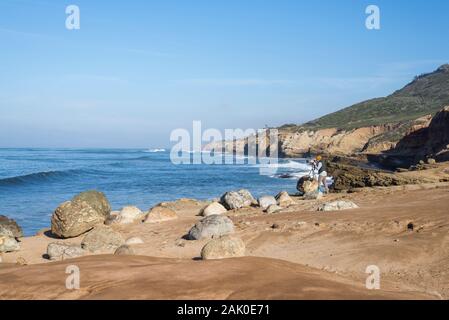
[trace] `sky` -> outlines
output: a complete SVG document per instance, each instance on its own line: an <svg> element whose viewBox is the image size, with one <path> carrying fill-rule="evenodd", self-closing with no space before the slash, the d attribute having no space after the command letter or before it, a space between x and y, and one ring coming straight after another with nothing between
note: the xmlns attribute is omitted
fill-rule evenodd
<svg viewBox="0 0 449 320"><path fill-rule="evenodd" d="M388 95L411 81L415 75L432 71L442 64L449 63L449 18L449 2L444 0L411 1L397 0L342 0L312 1L290 0L139 1L71 0L0 0L0 147L55 147L156 148L170 146L170 133L177 127L192 131L192 121L200 120L203 129L264 128L290 123L302 123L366 99ZM368 30L365 25L367 5L377 5L380 10L380 30ZM66 29L67 5L77 5L80 10L80 30Z"/></svg>

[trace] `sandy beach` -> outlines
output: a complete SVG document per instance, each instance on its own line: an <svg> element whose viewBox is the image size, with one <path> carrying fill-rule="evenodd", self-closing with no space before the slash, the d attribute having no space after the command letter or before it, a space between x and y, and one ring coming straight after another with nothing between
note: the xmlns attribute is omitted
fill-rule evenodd
<svg viewBox="0 0 449 320"><path fill-rule="evenodd" d="M269 215L257 206L226 211L235 226L234 236L242 239L246 247L245 257L201 261L201 249L211 239L187 240L185 236L193 225L204 218L199 215L208 203L191 199L183 199L162 204L177 213L176 219L152 223L113 224L109 227L120 233L124 239L139 237L143 243L131 245L134 255L111 255L114 252L86 253L83 257L61 261L50 261L46 255L48 245L54 241L80 245L85 235L63 240L57 239L48 231L43 231L37 236L21 238L19 251L3 254L0 266L0 299L402 299L449 299L449 226L447 219L449 200L449 182L440 182L449 176L448 164L440 164L437 169L418 171L412 174L436 178L434 183L386 187L360 188L348 193L334 193L317 200L304 200L300 197L291 196L295 203ZM65 286L67 275L64 270L69 264L80 267L81 279L80 290L68 290ZM364 286L367 276L366 267L374 264L380 268L380 290L369 290ZM359 208L336 211L316 211L322 205L336 200L353 201Z"/></svg>

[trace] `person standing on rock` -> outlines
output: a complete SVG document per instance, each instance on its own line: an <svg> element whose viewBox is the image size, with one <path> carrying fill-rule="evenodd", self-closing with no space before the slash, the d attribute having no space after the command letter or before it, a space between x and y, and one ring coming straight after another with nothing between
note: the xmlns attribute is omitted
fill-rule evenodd
<svg viewBox="0 0 449 320"><path fill-rule="evenodd" d="M319 186L323 185L324 187L325 193L328 193L328 189L326 181L327 175L327 168L325 163L323 160L321 155L317 155L315 161L316 159L316 168L318 175L318 180Z"/></svg>

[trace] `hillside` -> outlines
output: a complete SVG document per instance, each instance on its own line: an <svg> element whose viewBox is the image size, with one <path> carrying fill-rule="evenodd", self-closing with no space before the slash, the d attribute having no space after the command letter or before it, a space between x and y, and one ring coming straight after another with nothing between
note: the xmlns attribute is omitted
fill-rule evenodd
<svg viewBox="0 0 449 320"><path fill-rule="evenodd" d="M406 122L428 114L434 114L442 108L442 106L449 105L449 64L445 64L438 68L436 71L418 76L410 83L403 88L386 97L371 99L351 106L309 122L299 127L305 129L321 129L328 128L351 129L370 126L381 125L388 123ZM294 127L289 125L280 128L286 129Z"/></svg>

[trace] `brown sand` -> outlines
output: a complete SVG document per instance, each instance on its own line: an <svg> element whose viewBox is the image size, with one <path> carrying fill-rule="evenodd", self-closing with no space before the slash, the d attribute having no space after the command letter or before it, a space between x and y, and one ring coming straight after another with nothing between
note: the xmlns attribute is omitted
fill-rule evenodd
<svg viewBox="0 0 449 320"><path fill-rule="evenodd" d="M248 257L215 261L196 261L202 247L208 240L190 241L182 239L192 225L201 218L196 215L204 204L191 201L178 201L171 205L179 215L179 219L156 224L140 224L113 226L126 237L139 236L146 243L133 246L138 256L89 256L78 259L49 263L43 256L49 243L56 240L46 235L24 238L21 251L2 255L4 263L0 265L0 299L23 298L31 299L88 298L222 299L226 298L259 299L348 299L352 298L371 299L449 298L449 183L381 188L367 188L351 194L332 194L319 201L298 200L298 204L268 216L256 207L228 213L236 226L236 232L246 243ZM316 212L318 204L340 198L349 199L360 205L359 209L335 212ZM65 267L69 264L77 264L81 269L81 291L68 291L65 287ZM379 266L381 273L381 290L372 291L365 288L366 268L369 264ZM11 264L23 258L29 265L24 267ZM83 237L63 241L79 243ZM279 228L271 228L276 223Z"/></svg>

